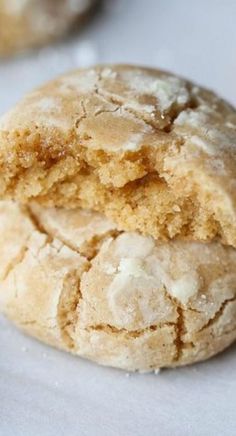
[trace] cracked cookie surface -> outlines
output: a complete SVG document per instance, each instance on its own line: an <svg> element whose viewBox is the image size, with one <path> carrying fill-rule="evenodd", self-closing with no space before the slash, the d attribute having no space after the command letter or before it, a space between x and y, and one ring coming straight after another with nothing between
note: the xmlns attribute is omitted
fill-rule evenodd
<svg viewBox="0 0 236 436"><path fill-rule="evenodd" d="M115 221L121 230L138 231L158 239L180 238L201 241L210 241L217 237L227 244L236 246L236 154L236 112L232 107L212 93L173 75L152 69L127 66L100 66L93 68L72 72L57 79L30 94L0 120L0 196L22 202L34 199L41 204L68 208L79 207L96 210Z"/></svg>
<svg viewBox="0 0 236 436"><path fill-rule="evenodd" d="M236 337L236 251L217 242L206 244L194 242L176 241L166 243L132 232L119 232L115 224L96 212L77 210L66 211L62 209L46 208L33 204L22 206L9 202L1 202L0 207L0 310L27 333L49 344L103 364L130 370L150 370L187 364L208 358L227 347Z"/></svg>
<svg viewBox="0 0 236 436"><path fill-rule="evenodd" d="M96 0L73 0L75 1L66 0L0 0L0 55L6 55L23 50L27 48L44 44L60 36L68 30L78 17L82 17Z"/></svg>

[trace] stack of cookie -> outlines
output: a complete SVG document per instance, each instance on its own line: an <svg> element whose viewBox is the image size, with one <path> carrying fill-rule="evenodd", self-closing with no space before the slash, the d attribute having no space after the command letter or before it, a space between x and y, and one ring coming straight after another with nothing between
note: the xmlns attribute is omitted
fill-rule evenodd
<svg viewBox="0 0 236 436"><path fill-rule="evenodd" d="M47 343L103 364L130 370L150 371L162 367L174 367L206 359L227 347L236 337L236 110L212 93L178 77L157 70L127 66L99 66L94 68L72 72L49 83L29 95L0 120L0 192L1 260L0 309L23 330Z"/></svg>
<svg viewBox="0 0 236 436"><path fill-rule="evenodd" d="M4 56L30 48L44 44L59 37L64 34L75 24L82 23L90 8L95 4L96 0L0 0L0 55Z"/></svg>

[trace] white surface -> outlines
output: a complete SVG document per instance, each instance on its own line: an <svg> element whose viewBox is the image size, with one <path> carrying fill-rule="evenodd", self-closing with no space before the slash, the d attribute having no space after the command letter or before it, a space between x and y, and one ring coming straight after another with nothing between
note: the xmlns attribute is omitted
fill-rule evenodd
<svg viewBox="0 0 236 436"><path fill-rule="evenodd" d="M236 431L236 346L219 356L205 363L177 370L163 371L158 375L131 375L127 378L124 372L103 368L51 349L25 337L7 322L0 317L0 436L154 436L179 436L198 435L203 436L234 435ZM0 64L0 112L3 112L27 90L65 70L98 62L132 62L153 65L172 70L213 88L232 102L236 104L236 89L235 85L236 65L235 47L236 39L236 0L128 0L106 0L103 12L75 39L24 57Z"/></svg>
<svg viewBox="0 0 236 436"><path fill-rule="evenodd" d="M86 361L49 348L17 332L9 323L0 319L0 340L1 348L0 371L0 436L153 436L231 436L235 435L236 367L236 347L232 348L219 356L205 363L176 370L163 370L158 375L148 374L131 374L127 377L126 372L101 367Z"/></svg>

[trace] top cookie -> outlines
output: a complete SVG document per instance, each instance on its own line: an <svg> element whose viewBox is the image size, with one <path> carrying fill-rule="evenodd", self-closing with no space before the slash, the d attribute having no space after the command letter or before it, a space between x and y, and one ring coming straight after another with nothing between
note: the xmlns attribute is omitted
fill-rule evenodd
<svg viewBox="0 0 236 436"><path fill-rule="evenodd" d="M35 199L42 204L62 206L70 208L79 206L103 212L117 222L122 230L136 230L160 238L172 238L177 237L204 241L218 237L225 243L236 246L236 110L213 93L175 76L158 70L128 66L99 66L94 68L72 72L49 83L29 95L0 120L0 198L13 198L23 202Z"/></svg>

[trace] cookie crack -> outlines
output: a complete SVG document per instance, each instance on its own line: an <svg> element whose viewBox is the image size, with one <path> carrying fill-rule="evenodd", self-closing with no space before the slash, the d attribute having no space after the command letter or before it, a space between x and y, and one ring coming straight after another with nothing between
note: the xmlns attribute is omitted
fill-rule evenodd
<svg viewBox="0 0 236 436"><path fill-rule="evenodd" d="M53 240L56 239L60 241L65 246L73 251L76 251L74 247L65 240L52 232L45 228L40 219L30 206L31 205L26 205L25 208L29 217L35 228L38 232L46 236L46 243L48 243L52 244Z"/></svg>
<svg viewBox="0 0 236 436"><path fill-rule="evenodd" d="M46 236L46 242L51 243L53 239L53 238L46 230L43 226L38 217L33 211L30 206L31 205L24 205L24 208L27 213L27 215L29 218L35 229L40 233Z"/></svg>
<svg viewBox="0 0 236 436"><path fill-rule="evenodd" d="M84 114L80 116L82 117L77 118L75 122L75 125L76 129L78 128L80 123L85 119L89 116L88 115L83 101L81 101L80 105L81 105L83 113Z"/></svg>
<svg viewBox="0 0 236 436"><path fill-rule="evenodd" d="M74 284L70 282L70 287L69 291L63 284L64 291L61 295L58 305L58 311L57 315L58 323L62 338L68 348L73 349L76 345L74 337L74 333L79 320L79 308L81 301L83 298L80 287L81 280L78 278ZM46 229L42 222L36 213L31 209L30 205L26 205L24 210L26 211L33 225L38 232L46 236L46 243L53 245L53 240L58 239L63 244L72 250L77 252L86 258L88 262L85 272L88 272L92 265L91 261L97 254L100 247L97 247L90 256L87 256L78 249L78 250L61 237L57 234ZM113 231L109 231L99 237L99 242L101 242L111 235L116 236L121 232ZM63 307L63 299L70 301L70 307ZM39 258L34 256L39 263ZM72 295L67 294L72 291Z"/></svg>
<svg viewBox="0 0 236 436"><path fill-rule="evenodd" d="M155 123L153 123L144 116L146 115L139 112L126 106L126 103L118 98L113 96L113 95L107 93L105 94L99 89L97 89L97 94L101 97L108 103L115 105L117 105L119 110L125 113L132 114L134 118L135 117L137 121L141 121L145 123L146 125L159 132L164 131L164 130L155 126Z"/></svg>
<svg viewBox="0 0 236 436"><path fill-rule="evenodd" d="M181 359L183 352L183 351L185 344L182 338L186 330L185 323L184 312L190 310L194 312L195 312L194 308L193 310L188 308L186 309L180 305L180 303L168 293L166 286L165 285L163 289L167 299L173 304L176 309L177 315L177 321L173 324L175 327L175 332L176 336L174 342L176 349L175 355L173 359L173 362L177 362ZM196 312L198 312L197 309Z"/></svg>
<svg viewBox="0 0 236 436"><path fill-rule="evenodd" d="M232 302L236 301L236 297L231 297L233 298L227 299L223 302L218 310L214 315L198 332L199 333L210 327L214 326L218 321L221 316L222 316L225 309L230 302Z"/></svg>
<svg viewBox="0 0 236 436"><path fill-rule="evenodd" d="M115 108L117 109L112 110L98 109L94 114L95 118L96 117L102 114L107 113L115 113L120 110L120 107Z"/></svg>
<svg viewBox="0 0 236 436"><path fill-rule="evenodd" d="M180 114L188 109L190 109L193 111L199 108L199 104L195 98L190 94L190 98L188 102L184 105L180 107L176 106L176 103L173 103L172 107L170 109L170 113L168 114L170 121L169 125L163 130L167 133L169 133L173 130L175 121L179 116Z"/></svg>
<svg viewBox="0 0 236 436"><path fill-rule="evenodd" d="M8 277L20 263L22 263L29 249L28 248L26 244L19 252L15 258L10 262L5 271L2 277L2 281L8 280L7 279ZM26 243L27 245L27 240Z"/></svg>
<svg viewBox="0 0 236 436"><path fill-rule="evenodd" d="M169 109L169 113L161 113L160 118L163 122L165 121L168 123L162 127L157 127L156 123L152 121L146 116L144 112L139 111L127 106L127 102L123 99L113 95L108 92L104 92L101 88L97 87L95 91L102 98L108 103L116 105L123 111L128 113L134 116L138 120L143 122L157 132L171 133L173 129L175 121L181 113L188 109L194 110L198 108L199 104L196 99L191 93L191 89L189 89L190 97L187 103L181 106L174 102ZM158 106L156 103L154 112L152 113L159 112Z"/></svg>
<svg viewBox="0 0 236 436"><path fill-rule="evenodd" d="M76 247L65 238L64 238L56 231L50 230L44 226L42 222L35 212L31 208L28 204L26 208L30 218L33 223L38 231L43 234L47 237L47 242L51 244L55 238L68 248L84 257L90 262L97 255L100 248L100 244L104 241L109 237L116 237L122 233L122 231L116 230L109 230L100 235L95 235L91 238L89 242L85 248L81 247Z"/></svg>
<svg viewBox="0 0 236 436"><path fill-rule="evenodd" d="M63 308L63 292L60 298L58 305L58 311L57 316L58 322L58 326L60 330L61 337L64 342L69 349L74 349L76 345L74 337L74 334L78 320L79 315L78 310L80 303L83 297L80 288L80 281L79 279L76 287L75 294L72 298L69 308Z"/></svg>
<svg viewBox="0 0 236 436"><path fill-rule="evenodd" d="M71 284L69 291L63 286L63 290L60 296L58 304L57 318L62 340L64 341L66 346L71 350L76 349L76 340L74 336L76 328L78 324L80 315L79 310L82 299L83 301L83 296L81 290L81 278L79 279L77 278L74 288L74 290ZM88 261L88 263L84 273L87 273L91 269L92 265L91 261ZM70 305L63 306L63 300L65 298L66 302L70 301ZM71 295L68 294L72 291Z"/></svg>
<svg viewBox="0 0 236 436"><path fill-rule="evenodd" d="M176 308L178 315L177 321L175 325L176 337L175 339L176 353L174 357L173 362L177 363L180 360L182 356L184 345L184 341L183 343L182 337L185 331L185 326L183 309L179 306Z"/></svg>
<svg viewBox="0 0 236 436"><path fill-rule="evenodd" d="M89 331L100 331L112 334L119 335L123 335L132 338L137 338L149 332L153 332L158 330L160 327L160 329L167 326L175 326L176 324L172 322L160 322L160 323L148 326L146 328L133 330L128 330L124 328L118 328L109 324L99 324L90 326L85 328L84 330Z"/></svg>

